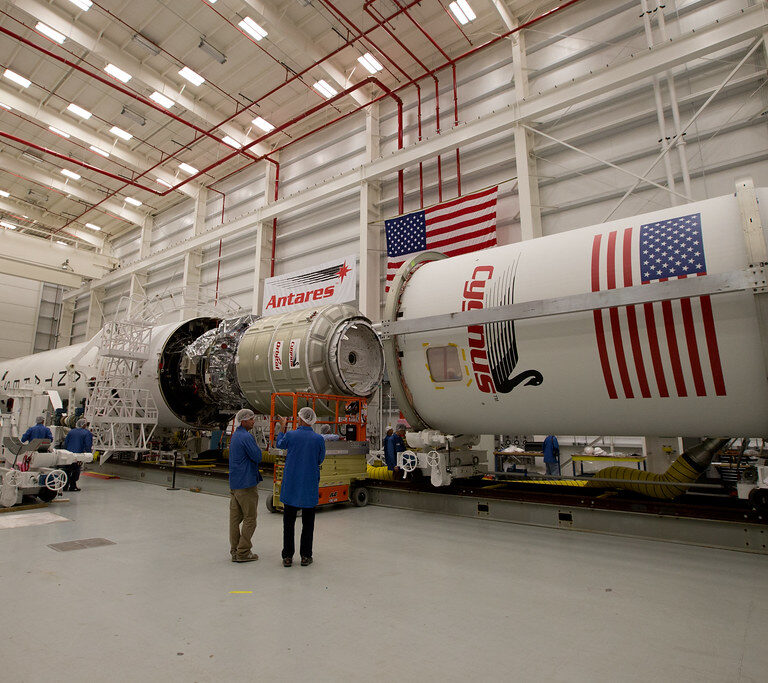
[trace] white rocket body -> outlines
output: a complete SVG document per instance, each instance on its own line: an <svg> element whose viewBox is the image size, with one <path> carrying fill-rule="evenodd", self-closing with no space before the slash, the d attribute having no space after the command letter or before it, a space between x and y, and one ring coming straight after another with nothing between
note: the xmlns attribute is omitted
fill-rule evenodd
<svg viewBox="0 0 768 683"><path fill-rule="evenodd" d="M598 312L588 311L488 325L398 335L393 341L398 361L395 369L388 355L390 379L396 372L404 387L406 417L412 422L448 433L577 434L712 436L763 435L768 433L768 384L754 296L750 290L690 299L690 317L681 301L652 304L649 312L643 304ZM651 254L640 254L639 228L685 215L700 214L702 243L691 252L697 262L704 256L707 275L745 269L748 259L737 197L726 196L538 239L425 263L413 271L400 293L391 290L386 310L394 322L472 309L562 297L603 289L641 284ZM768 189L756 190L763 224L768 225ZM439 347L456 347L459 359L458 378L450 368L453 351L439 351ZM610 283L607 265L613 258L615 281ZM623 242L627 228L632 228L625 251ZM711 324L706 324L708 301L712 311ZM676 347L680 365L675 367L672 348ZM654 350L651 339L654 332L659 348ZM624 280L629 267L633 280Z"/></svg>

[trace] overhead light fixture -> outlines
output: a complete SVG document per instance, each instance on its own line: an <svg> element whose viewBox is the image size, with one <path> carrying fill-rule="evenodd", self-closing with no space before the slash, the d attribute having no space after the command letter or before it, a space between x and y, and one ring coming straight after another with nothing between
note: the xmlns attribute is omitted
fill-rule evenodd
<svg viewBox="0 0 768 683"><path fill-rule="evenodd" d="M17 229L17 226L12 224L5 221L0 221L0 226L13 230Z"/></svg>
<svg viewBox="0 0 768 683"><path fill-rule="evenodd" d="M201 37L198 47L216 60L221 64L226 63L227 59L226 55L210 44L205 39Z"/></svg>
<svg viewBox="0 0 768 683"><path fill-rule="evenodd" d="M367 53L358 58L357 61L363 65L369 73L374 74L382 70L383 66L369 53Z"/></svg>
<svg viewBox="0 0 768 683"><path fill-rule="evenodd" d="M80 175L68 169L61 169L61 173L67 177L72 179L74 180L78 180L82 177Z"/></svg>
<svg viewBox="0 0 768 683"><path fill-rule="evenodd" d="M230 136L226 135L228 136L222 137L222 141L233 148L238 149L242 148L242 144L238 142Z"/></svg>
<svg viewBox="0 0 768 683"><path fill-rule="evenodd" d="M42 163L44 159L28 151L24 151L21 156L34 163Z"/></svg>
<svg viewBox="0 0 768 683"><path fill-rule="evenodd" d="M164 180L158 177L156 180L157 183L168 188L172 188L173 187L171 184Z"/></svg>
<svg viewBox="0 0 768 683"><path fill-rule="evenodd" d="M142 202L132 197L126 197L124 201L134 206L138 207L142 205Z"/></svg>
<svg viewBox="0 0 768 683"><path fill-rule="evenodd" d="M64 138L69 139L71 136L67 133L53 126L48 126L49 130L55 134Z"/></svg>
<svg viewBox="0 0 768 683"><path fill-rule="evenodd" d="M92 5L91 0L69 0L72 4L76 6L80 9L84 11L88 11Z"/></svg>
<svg viewBox="0 0 768 683"><path fill-rule="evenodd" d="M194 85L194 86L198 86L205 82L204 78L189 68L185 66L177 73L185 79Z"/></svg>
<svg viewBox="0 0 768 683"><path fill-rule="evenodd" d="M139 33L135 33L132 38L135 42L148 51L155 55L159 55L161 50L155 43L141 34Z"/></svg>
<svg viewBox="0 0 768 683"><path fill-rule="evenodd" d="M169 109L174 106L175 102L171 99L161 93L155 90L150 96L150 100L151 99L164 108Z"/></svg>
<svg viewBox="0 0 768 683"><path fill-rule="evenodd" d="M133 135L130 133L114 125L110 130L112 134L124 140L128 141L132 139Z"/></svg>
<svg viewBox="0 0 768 683"><path fill-rule="evenodd" d="M106 151L96 146L90 144L89 149L92 151L106 158L108 158L110 154Z"/></svg>
<svg viewBox="0 0 768 683"><path fill-rule="evenodd" d="M10 193L6 191L2 190L0 190L0 196L6 198L10 197Z"/></svg>
<svg viewBox="0 0 768 683"><path fill-rule="evenodd" d="M70 103L66 109L87 121L92 115L92 113L73 103Z"/></svg>
<svg viewBox="0 0 768 683"><path fill-rule="evenodd" d="M10 111L13 109L8 105L4 103L0 102L0 108Z"/></svg>
<svg viewBox="0 0 768 683"><path fill-rule="evenodd" d="M253 37L257 42L268 35L267 31L252 19L250 17L246 17L237 25Z"/></svg>
<svg viewBox="0 0 768 683"><path fill-rule="evenodd" d="M313 84L313 86L316 90L326 98L331 98L337 95L337 91L333 88L324 80L321 80Z"/></svg>
<svg viewBox="0 0 768 683"><path fill-rule="evenodd" d="M65 35L59 32L47 25L41 22L38 22L35 27L37 31L59 44L62 44L66 38Z"/></svg>
<svg viewBox="0 0 768 683"><path fill-rule="evenodd" d="M104 71L118 80L126 84L132 77L131 75L113 64L109 63L105 68L104 66Z"/></svg>
<svg viewBox="0 0 768 683"><path fill-rule="evenodd" d="M67 246L67 243L64 241L60 240L56 240L56 243L65 246Z"/></svg>
<svg viewBox="0 0 768 683"><path fill-rule="evenodd" d="M97 225L90 223L86 223L85 226L86 227L96 231L100 231L103 229Z"/></svg>
<svg viewBox="0 0 768 683"><path fill-rule="evenodd" d="M142 126L146 125L146 120L143 116L127 107L123 106L120 114L128 118Z"/></svg>
<svg viewBox="0 0 768 683"><path fill-rule="evenodd" d="M476 19L476 15L466 0L457 0L450 3L449 8L459 22L463 25Z"/></svg>
<svg viewBox="0 0 768 683"><path fill-rule="evenodd" d="M182 162L178 166L180 170L190 175L195 175L198 173L198 169L186 163Z"/></svg>
<svg viewBox="0 0 768 683"><path fill-rule="evenodd" d="M265 132L271 132L276 127L258 115L256 118L252 120L253 124Z"/></svg>
<svg viewBox="0 0 768 683"><path fill-rule="evenodd" d="M30 80L16 73L9 69L6 69L4 73L4 77L18 84L27 89L31 84Z"/></svg>

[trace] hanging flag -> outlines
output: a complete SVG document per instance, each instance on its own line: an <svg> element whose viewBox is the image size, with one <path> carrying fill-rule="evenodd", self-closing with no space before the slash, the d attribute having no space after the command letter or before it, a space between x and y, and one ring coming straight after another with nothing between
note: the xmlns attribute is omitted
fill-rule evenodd
<svg viewBox="0 0 768 683"><path fill-rule="evenodd" d="M652 397L726 395L710 296L704 296L593 311L597 347L607 392L610 398L647 398ZM603 234L594 235L591 260L591 289L597 291L706 275L706 261L702 235L701 214L696 213Z"/></svg>
<svg viewBox="0 0 768 683"><path fill-rule="evenodd" d="M479 250L496 245L496 207L498 190L497 186L385 221L388 260L387 267L387 289L401 265L410 257L425 250L439 251L450 257Z"/></svg>

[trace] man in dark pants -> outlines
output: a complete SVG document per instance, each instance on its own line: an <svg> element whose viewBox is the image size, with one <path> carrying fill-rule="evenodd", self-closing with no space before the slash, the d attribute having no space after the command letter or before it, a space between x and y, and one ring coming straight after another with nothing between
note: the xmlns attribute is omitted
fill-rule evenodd
<svg viewBox="0 0 768 683"><path fill-rule="evenodd" d="M319 500L319 489L320 467L325 458L325 441L322 436L314 432L311 425L316 422L317 418L312 408L306 407L299 410L298 417L299 424L298 429L286 432L287 418L281 418L282 434L276 439L276 446L287 450L286 459L280 491L280 499L284 507L283 567L291 567L295 549L295 523L298 510L302 509L302 530L300 542L301 566L307 566L313 562L312 556L315 510Z"/></svg>
<svg viewBox="0 0 768 683"><path fill-rule="evenodd" d="M85 453L92 452L93 435L86 427L87 422L84 418L80 418L76 424L76 428L69 431L65 438L64 444L64 448L73 453ZM81 490L77 485L80 475L80 463L76 462L64 468L68 476L67 485L64 490L75 491Z"/></svg>
<svg viewBox="0 0 768 683"><path fill-rule="evenodd" d="M249 562L258 560L258 555L251 552L252 545L251 539L257 525L258 484L262 479L258 467L262 457L262 453L250 431L254 426L255 414L251 409L242 409L236 414L235 421L238 425L230 440L229 451L230 515L230 554L233 562Z"/></svg>

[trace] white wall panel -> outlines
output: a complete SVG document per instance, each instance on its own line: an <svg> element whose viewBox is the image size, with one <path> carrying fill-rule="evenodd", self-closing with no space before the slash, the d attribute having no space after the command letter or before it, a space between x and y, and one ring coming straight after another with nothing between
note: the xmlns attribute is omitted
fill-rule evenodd
<svg viewBox="0 0 768 683"><path fill-rule="evenodd" d="M17 357L31 353L34 345L42 287L42 283L24 278L4 274L0 274L0 360Z"/></svg>

